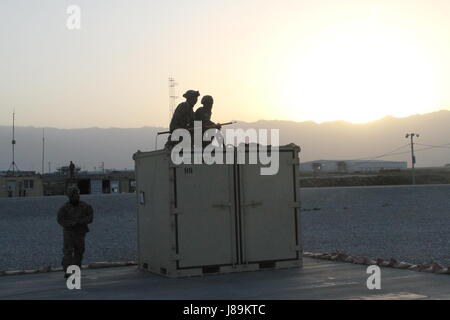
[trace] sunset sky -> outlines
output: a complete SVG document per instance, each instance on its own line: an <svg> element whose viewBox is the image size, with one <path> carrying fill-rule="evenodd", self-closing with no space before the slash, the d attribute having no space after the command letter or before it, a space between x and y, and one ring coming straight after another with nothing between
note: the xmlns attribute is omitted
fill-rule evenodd
<svg viewBox="0 0 450 320"><path fill-rule="evenodd" d="M267 119L320 122L338 120L365 122L391 115L400 117L450 108L450 0L362 1L280 0L274 1L252 0L131 0L1 0L0 8L0 125L10 125L13 107L16 111L18 126L45 126L62 128L167 126L169 119L168 76L175 77L178 83L177 92L180 97L188 88L215 97L213 120L220 122L233 120L252 121ZM73 4L81 7L81 30L67 30L67 7Z"/></svg>

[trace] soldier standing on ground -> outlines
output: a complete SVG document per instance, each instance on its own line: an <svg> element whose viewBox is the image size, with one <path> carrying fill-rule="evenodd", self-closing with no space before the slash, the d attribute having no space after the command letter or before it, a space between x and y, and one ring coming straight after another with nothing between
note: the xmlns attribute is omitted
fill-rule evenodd
<svg viewBox="0 0 450 320"><path fill-rule="evenodd" d="M189 90L182 96L187 100L178 105L173 115L171 120L169 129L171 133L177 129L185 129L189 130L193 129L194 123L194 113L193 109L198 100L198 98L200 95L199 91ZM166 148L170 148L178 142L172 140L170 135L166 144Z"/></svg>
<svg viewBox="0 0 450 320"><path fill-rule="evenodd" d="M83 256L85 249L85 237L87 232L89 232L88 224L92 223L93 219L93 208L88 204L80 200L80 193L78 187L70 187L68 190L69 201L64 206L59 209L57 220L59 224L63 227L63 259L62 264L66 279L69 275L65 274L67 269L70 265L76 265L81 268Z"/></svg>
<svg viewBox="0 0 450 320"><path fill-rule="evenodd" d="M73 162L71 161L70 160L69 171L69 178L72 179L74 178L75 172L75 166Z"/></svg>

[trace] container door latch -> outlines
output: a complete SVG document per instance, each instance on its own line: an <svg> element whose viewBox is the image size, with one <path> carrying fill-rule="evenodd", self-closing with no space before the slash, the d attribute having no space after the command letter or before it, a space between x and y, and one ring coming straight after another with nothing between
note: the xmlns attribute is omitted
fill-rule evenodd
<svg viewBox="0 0 450 320"><path fill-rule="evenodd" d="M255 208L253 207L261 206L262 204L262 202L250 201L252 202L242 204L242 207L250 207Z"/></svg>
<svg viewBox="0 0 450 320"><path fill-rule="evenodd" d="M233 205L229 202L219 202L212 205L212 206L216 208L228 208L232 206Z"/></svg>

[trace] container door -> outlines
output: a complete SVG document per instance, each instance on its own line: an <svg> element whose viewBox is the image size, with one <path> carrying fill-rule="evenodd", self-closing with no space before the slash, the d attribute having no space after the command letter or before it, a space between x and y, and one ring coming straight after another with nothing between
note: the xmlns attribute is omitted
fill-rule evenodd
<svg viewBox="0 0 450 320"><path fill-rule="evenodd" d="M298 259L298 240L296 204L296 174L294 162L295 158L293 150L285 151L280 150L279 165L279 172L275 175L261 175L260 171L261 165L257 164L247 164L239 165L239 173L240 203L242 250L242 263L250 263Z"/></svg>
<svg viewBox="0 0 450 320"><path fill-rule="evenodd" d="M236 234L234 225L235 221L234 188L233 165L203 165L184 165L176 167L175 175L176 193L175 197L176 217L176 230L179 259L178 268L230 265L236 261Z"/></svg>

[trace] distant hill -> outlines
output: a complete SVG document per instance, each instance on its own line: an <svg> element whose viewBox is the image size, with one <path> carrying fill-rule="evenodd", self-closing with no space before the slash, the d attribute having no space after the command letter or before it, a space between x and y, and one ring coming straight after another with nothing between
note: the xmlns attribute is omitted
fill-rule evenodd
<svg viewBox="0 0 450 320"><path fill-rule="evenodd" d="M397 151L406 153L379 158L383 160L398 160L410 162L410 154L405 133L413 131L421 134L416 143L432 145L450 144L450 111L441 111L420 115L416 115L404 118L385 117L379 120L363 124L354 124L343 121L330 122L319 124L311 121L303 122L264 120L251 123L238 123L232 127L267 129L280 128L280 143L285 144L293 142L301 146L301 161L309 161L319 159L349 159L372 158L389 152L400 147L405 146ZM142 128L107 128L65 129L45 128L46 150L45 171L47 171L49 160L53 171L56 167L66 165L71 160L84 169L92 170L103 161L106 168L114 168L118 169L133 168L132 154L138 150L147 151L154 149L156 132L165 128L144 127ZM16 127L16 162L20 170L32 170L41 171L42 137L42 128L30 127ZM450 163L450 148L430 148L416 153L418 167L441 166ZM11 127L0 126L0 171L7 170L11 161ZM158 145L162 147L165 139L160 137ZM415 149L419 150L428 147L417 145Z"/></svg>

